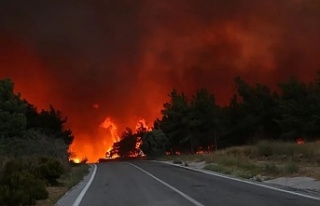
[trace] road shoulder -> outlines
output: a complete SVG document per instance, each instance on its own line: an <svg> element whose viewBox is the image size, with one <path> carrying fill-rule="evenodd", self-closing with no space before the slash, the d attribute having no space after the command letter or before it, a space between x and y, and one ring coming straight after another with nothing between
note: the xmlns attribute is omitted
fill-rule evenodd
<svg viewBox="0 0 320 206"><path fill-rule="evenodd" d="M84 189L94 173L94 165L92 164L90 164L89 173L84 177L82 181L81 181L76 185L69 190L63 197L59 199L55 205L58 206L72 206L82 191Z"/></svg>

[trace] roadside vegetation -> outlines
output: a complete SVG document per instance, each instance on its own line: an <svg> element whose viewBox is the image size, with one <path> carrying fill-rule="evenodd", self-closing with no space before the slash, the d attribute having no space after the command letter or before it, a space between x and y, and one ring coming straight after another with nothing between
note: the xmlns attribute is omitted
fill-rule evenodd
<svg viewBox="0 0 320 206"><path fill-rule="evenodd" d="M254 145L248 146L232 147L207 154L184 155L174 156L167 156L159 157L158 160L171 161L177 164L181 164L187 166L191 166L192 163L203 162L204 169L215 171L221 173L232 175L244 178L252 178L258 181L284 176L308 176L320 180L320 143L307 143L301 144L281 142L262 141Z"/></svg>
<svg viewBox="0 0 320 206"><path fill-rule="evenodd" d="M309 83L300 82L294 76L285 81L279 83L277 91L272 91L268 86L260 84L251 85L239 77L235 77L235 84L236 92L230 101L229 105L221 106L216 103L214 96L207 89L199 89L191 96L172 90L169 95L169 101L163 104L160 118L155 120L151 131L140 127L140 133L136 134L125 132L120 141L114 145L116 153L120 156L131 151L137 151L136 145L139 140L139 149L143 151L147 158L159 158L170 159L175 163L180 163L188 165L188 162L206 162L205 169L246 178L253 178L257 180L282 176L293 176L302 175L320 179L320 82L320 71L315 76L314 81ZM130 142L130 148L126 142Z"/></svg>
<svg viewBox="0 0 320 206"><path fill-rule="evenodd" d="M53 195L54 188L63 187L69 188L68 184L72 185L70 178L76 173L69 163L69 159L68 146L72 143L73 137L71 130L65 128L66 118L62 117L61 112L50 106L48 110L37 111L37 108L25 100L21 98L19 94L15 94L13 90L14 86L12 81L8 79L0 80L0 205L35 205L40 200L46 200ZM56 202L49 201L51 206ZM76 180L79 180L78 174ZM60 196L64 193L59 193Z"/></svg>
<svg viewBox="0 0 320 206"><path fill-rule="evenodd" d="M61 184L54 186L47 186L46 188L49 194L48 198L44 200L38 200L36 204L36 206L50 206L55 205L56 202L68 191L74 186L80 182L87 173L88 175L89 169L89 165L87 164L82 163L80 164L76 164L72 167L69 167L69 171L65 173L59 178L59 183Z"/></svg>
<svg viewBox="0 0 320 206"><path fill-rule="evenodd" d="M277 161L278 158L288 161L287 170L295 171L297 159L308 163L313 159L319 145L311 143L319 141L320 135L320 71L315 76L314 81L307 83L301 82L293 77L278 84L278 88L273 92L268 86L257 83L253 86L237 76L234 81L236 92L230 100L228 105L221 106L216 103L214 95L205 89L199 89L191 96L173 89L169 94L169 101L164 103L160 117L154 121L153 126L151 130L143 126L135 133L128 129L121 135L121 140L114 144L112 151L120 157L125 157L129 154L138 154L140 149L149 159L164 155L182 155L202 153L214 153L217 162L221 159L230 159L240 163L239 167L251 167L250 160L254 158ZM230 151L237 150L240 145L244 155L233 155ZM276 170L276 166L268 165L265 170ZM218 166L210 166L219 170L222 164ZM216 158L220 153L222 158ZM301 145L296 143L306 143Z"/></svg>

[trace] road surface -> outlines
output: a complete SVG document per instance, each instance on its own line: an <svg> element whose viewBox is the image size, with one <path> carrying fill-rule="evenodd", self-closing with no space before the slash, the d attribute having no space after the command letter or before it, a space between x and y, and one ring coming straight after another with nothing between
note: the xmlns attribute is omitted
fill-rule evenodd
<svg viewBox="0 0 320 206"><path fill-rule="evenodd" d="M80 202L80 206L103 206L107 205L116 206L172 206L176 205L189 206L212 206L210 205L219 206L292 206L320 206L320 201L315 200L262 187L232 180L185 169L157 162L147 161L133 161L128 163L124 162L111 162L98 164L96 174L91 185Z"/></svg>

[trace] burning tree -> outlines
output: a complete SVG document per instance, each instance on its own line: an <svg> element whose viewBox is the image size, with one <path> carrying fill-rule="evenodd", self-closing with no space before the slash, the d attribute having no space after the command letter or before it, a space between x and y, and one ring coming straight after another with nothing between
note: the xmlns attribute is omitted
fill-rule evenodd
<svg viewBox="0 0 320 206"><path fill-rule="evenodd" d="M115 156L113 155L118 155L122 158L132 157L136 157L140 155L141 151L140 147L142 139L143 136L150 130L146 123L144 119L140 119L137 124L136 126L136 130L134 133L132 129L127 127L120 137L120 141L114 143L112 148L109 152L110 157Z"/></svg>
<svg viewBox="0 0 320 206"><path fill-rule="evenodd" d="M121 157L124 158L133 156L137 156L138 152L136 147L137 139L136 135L133 133L132 129L128 128L125 129L120 138L122 139L118 142L114 143L112 150L109 152L112 154L117 154Z"/></svg>

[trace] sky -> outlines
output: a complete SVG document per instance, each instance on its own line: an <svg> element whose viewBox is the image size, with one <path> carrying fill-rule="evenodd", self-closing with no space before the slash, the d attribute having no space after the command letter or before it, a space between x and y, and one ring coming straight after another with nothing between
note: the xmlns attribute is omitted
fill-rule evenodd
<svg viewBox="0 0 320 206"><path fill-rule="evenodd" d="M312 81L320 67L320 0L223 0L88 0L0 0L0 78L11 78L14 82L16 91L40 109L47 108L51 104L68 117L68 125L74 132L77 144L85 143L92 151L100 142L104 132L99 125L109 116L121 131L125 126L134 127L139 118L145 118L150 125L159 114L164 102L168 101L168 93L173 89L191 94L200 88L206 88L215 95L217 102L221 105L226 105L235 91L234 78L238 75L251 84L259 83L266 84L275 90L277 83L287 79L291 76L295 76L302 81Z"/></svg>

